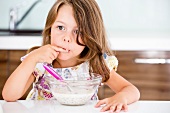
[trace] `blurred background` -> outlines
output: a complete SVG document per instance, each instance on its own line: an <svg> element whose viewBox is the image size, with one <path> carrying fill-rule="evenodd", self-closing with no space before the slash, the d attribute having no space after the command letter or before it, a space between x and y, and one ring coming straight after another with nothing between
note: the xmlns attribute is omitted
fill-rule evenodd
<svg viewBox="0 0 170 113"><path fill-rule="evenodd" d="M120 74L128 80L138 87L141 93L141 100L170 100L170 6L170 1L168 0L101 0L96 0L100 7L107 32L108 38L108 43L110 43L111 47L119 61L118 72ZM41 45L42 40L41 33L44 27L47 15L51 7L56 0L0 0L0 67L0 99L2 99L1 92L3 87L6 80L14 70L20 63L20 57L26 54L26 50L33 46ZM104 85L99 88L99 97L100 99L108 97L114 94L110 89L110 88ZM25 99L25 95L20 99Z"/></svg>
<svg viewBox="0 0 170 113"><path fill-rule="evenodd" d="M44 27L46 18L49 11L52 6L56 0L15 0L17 1L11 0L1 0L0 15L1 20L0 23L0 29L10 29L10 21L15 20L18 22L20 22L17 26L16 30L42 30Z"/></svg>

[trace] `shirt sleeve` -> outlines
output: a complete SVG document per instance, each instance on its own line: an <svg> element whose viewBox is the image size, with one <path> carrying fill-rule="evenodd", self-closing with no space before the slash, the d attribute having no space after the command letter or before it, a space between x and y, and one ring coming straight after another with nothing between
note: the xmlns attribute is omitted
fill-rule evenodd
<svg viewBox="0 0 170 113"><path fill-rule="evenodd" d="M32 73L35 77L36 78L35 82L37 82L41 76L43 76L45 72L45 70L43 66L43 63L37 63L35 67L33 72ZM30 54L28 54L22 57L21 58L20 60L22 61Z"/></svg>
<svg viewBox="0 0 170 113"><path fill-rule="evenodd" d="M114 56L109 56L106 54L104 54L104 58L108 67L110 70L110 72L113 68L116 72L117 71L118 63L118 61L116 57Z"/></svg>

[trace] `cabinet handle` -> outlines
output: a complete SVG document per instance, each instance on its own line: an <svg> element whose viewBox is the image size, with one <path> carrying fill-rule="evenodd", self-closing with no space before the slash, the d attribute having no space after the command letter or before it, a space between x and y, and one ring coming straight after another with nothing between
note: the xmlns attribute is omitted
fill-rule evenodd
<svg viewBox="0 0 170 113"><path fill-rule="evenodd" d="M137 58L133 61L136 63L143 64L170 64L170 59L154 58Z"/></svg>

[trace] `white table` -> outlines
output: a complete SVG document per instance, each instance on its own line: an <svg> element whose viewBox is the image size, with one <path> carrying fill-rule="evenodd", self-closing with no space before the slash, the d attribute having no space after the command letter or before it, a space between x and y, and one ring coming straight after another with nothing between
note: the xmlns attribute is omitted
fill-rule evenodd
<svg viewBox="0 0 170 113"><path fill-rule="evenodd" d="M7 102L3 100L0 100L0 113L99 113L101 108L95 108L94 106L96 103L96 101L92 101L82 106L67 106L59 104L57 101L32 101L20 100L16 102ZM127 106L129 106L129 110L125 113L170 113L170 101L139 101ZM105 112L105 113L109 113L109 111ZM124 113L123 111L120 113Z"/></svg>

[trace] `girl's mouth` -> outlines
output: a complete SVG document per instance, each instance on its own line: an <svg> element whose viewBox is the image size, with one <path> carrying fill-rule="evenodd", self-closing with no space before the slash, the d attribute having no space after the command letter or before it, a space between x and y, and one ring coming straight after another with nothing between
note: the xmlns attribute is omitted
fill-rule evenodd
<svg viewBox="0 0 170 113"><path fill-rule="evenodd" d="M61 48L67 51L68 52L70 52L70 50L65 48Z"/></svg>
<svg viewBox="0 0 170 113"><path fill-rule="evenodd" d="M56 46L63 49L66 53L70 52L70 49L68 47L60 46Z"/></svg>

